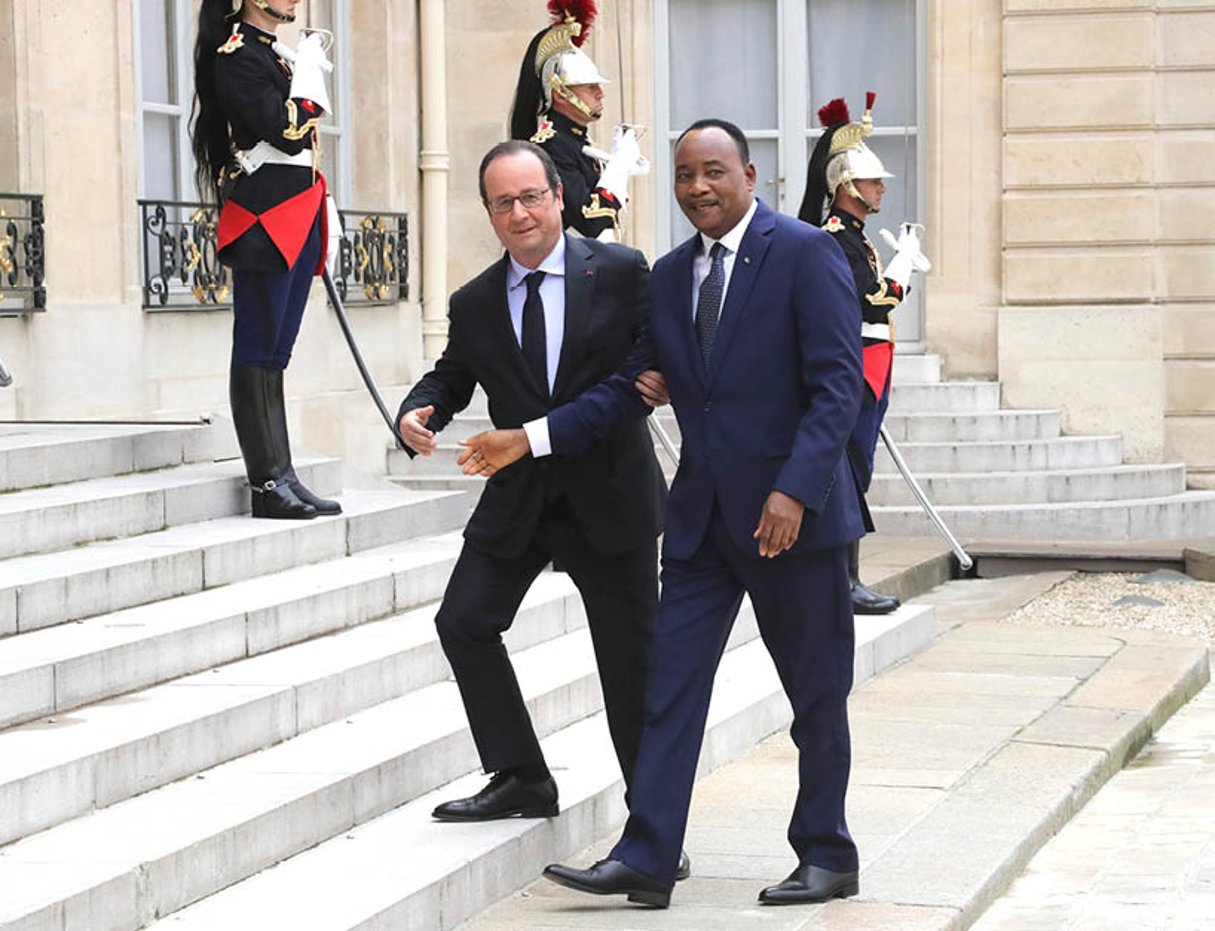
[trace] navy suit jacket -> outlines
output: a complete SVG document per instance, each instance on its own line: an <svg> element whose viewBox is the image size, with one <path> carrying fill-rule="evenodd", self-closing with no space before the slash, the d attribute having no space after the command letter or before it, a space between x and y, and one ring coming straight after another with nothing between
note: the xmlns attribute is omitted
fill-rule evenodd
<svg viewBox="0 0 1215 931"><path fill-rule="evenodd" d="M758 543L753 537L767 496L776 489L802 502L807 510L792 554L848 544L864 534L861 498L844 451L856 420L862 385L861 344L856 325L857 296L852 274L841 249L826 232L775 212L760 201L736 257L707 371L697 344L692 311L692 262L701 241L696 235L656 262L650 277L650 322L624 364L606 381L548 415L553 452L570 456L585 450L622 420L643 415L647 409L632 385L637 372L656 367L665 377L682 435L681 461L670 490L665 522L664 555L689 559L701 545L715 501L735 545L758 558Z"/></svg>

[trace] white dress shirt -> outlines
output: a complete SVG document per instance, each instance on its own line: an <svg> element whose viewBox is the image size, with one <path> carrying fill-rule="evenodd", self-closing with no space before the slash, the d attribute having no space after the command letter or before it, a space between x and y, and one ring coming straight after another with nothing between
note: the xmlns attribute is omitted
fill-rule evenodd
<svg viewBox="0 0 1215 931"><path fill-rule="evenodd" d="M723 307L735 261L743 237L757 209L757 201L753 198L748 210L736 225L719 240L714 240L704 234L700 234L702 251L694 257L692 269L693 286L692 295L692 311L694 324L700 286L710 271L709 252L714 242L721 242L726 251L723 261L725 281L723 287ZM551 440L546 417L523 424L533 457L538 458L552 454Z"/></svg>
<svg viewBox="0 0 1215 931"><path fill-rule="evenodd" d="M546 363L549 392L553 390L563 342L565 317L565 238L563 234L554 248L535 270L529 269L519 263L511 255L507 278L507 295L512 325L517 340L522 347L522 315L527 292L525 277L535 271L543 271L547 274L538 289L544 308L546 347ZM540 418L523 425L534 455L550 455L551 448L546 419ZM543 448L543 453L535 452Z"/></svg>

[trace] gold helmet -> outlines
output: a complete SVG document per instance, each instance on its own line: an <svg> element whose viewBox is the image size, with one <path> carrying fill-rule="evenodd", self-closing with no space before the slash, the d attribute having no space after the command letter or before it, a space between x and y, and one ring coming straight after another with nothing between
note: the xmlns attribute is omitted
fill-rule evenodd
<svg viewBox="0 0 1215 931"><path fill-rule="evenodd" d="M553 23L535 35L529 45L521 66L511 119L511 138L528 139L535 133L538 119L550 110L554 94L564 99L590 119L594 119L594 113L571 89L578 85L610 83L582 48L597 13L595 0L549 0L548 7L553 17Z"/></svg>
<svg viewBox="0 0 1215 931"><path fill-rule="evenodd" d="M835 98L819 109L818 116L825 130L815 147L809 162L806 192L798 217L816 225L821 224L824 206L833 198L840 187L863 204L869 206L855 186L855 180L890 178L894 176L885 169L880 158L862 141L873 132L872 109L877 94L869 91L866 96L866 108L861 121L852 123L846 101L842 98Z"/></svg>

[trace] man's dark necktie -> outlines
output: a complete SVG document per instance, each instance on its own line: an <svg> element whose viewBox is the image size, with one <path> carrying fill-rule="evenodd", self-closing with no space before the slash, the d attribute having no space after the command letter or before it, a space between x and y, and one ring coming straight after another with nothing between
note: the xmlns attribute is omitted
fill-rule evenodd
<svg viewBox="0 0 1215 931"><path fill-rule="evenodd" d="M539 291L540 286L545 276L545 271L535 271L524 278L527 288L527 294L523 308L521 334L521 349L529 368L546 396L549 392L547 372L547 352L544 308Z"/></svg>
<svg viewBox="0 0 1215 931"><path fill-rule="evenodd" d="M711 267L699 290L695 320L695 326L702 357L707 369L716 335L725 286L724 260L726 249L721 243L714 243L710 251Z"/></svg>

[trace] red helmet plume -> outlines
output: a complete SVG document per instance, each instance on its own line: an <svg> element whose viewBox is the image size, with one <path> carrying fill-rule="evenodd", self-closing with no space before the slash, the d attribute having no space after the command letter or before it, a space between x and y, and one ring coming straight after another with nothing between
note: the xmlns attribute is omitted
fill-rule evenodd
<svg viewBox="0 0 1215 931"><path fill-rule="evenodd" d="M548 8L556 24L571 19L579 23L581 27L580 33L570 39L576 47L581 47L585 41L597 15L597 8L595 0L549 0Z"/></svg>
<svg viewBox="0 0 1215 931"><path fill-rule="evenodd" d="M845 98L836 98L819 108L818 115L821 126L829 127L850 123L850 114Z"/></svg>

